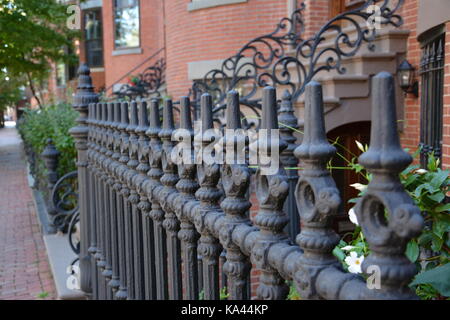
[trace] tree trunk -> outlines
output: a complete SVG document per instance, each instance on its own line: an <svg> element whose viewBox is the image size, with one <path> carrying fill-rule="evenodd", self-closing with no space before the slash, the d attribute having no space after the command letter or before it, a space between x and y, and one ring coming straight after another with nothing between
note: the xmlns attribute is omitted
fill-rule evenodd
<svg viewBox="0 0 450 320"><path fill-rule="evenodd" d="M42 109L43 106L42 105L40 98L39 98L34 85L31 75L29 72L26 72L27 77L29 84L29 86L33 96L36 100L40 109Z"/></svg>

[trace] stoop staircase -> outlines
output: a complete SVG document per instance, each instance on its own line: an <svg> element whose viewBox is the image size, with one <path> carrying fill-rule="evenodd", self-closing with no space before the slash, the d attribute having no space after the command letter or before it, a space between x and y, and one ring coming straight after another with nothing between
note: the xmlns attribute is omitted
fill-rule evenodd
<svg viewBox="0 0 450 320"><path fill-rule="evenodd" d="M355 56L351 57L343 57L342 64L346 71L344 74L339 74L336 69L329 72L323 71L315 76L315 80L321 83L323 87L325 118L327 132L328 131L346 123L361 121L370 121L371 99L370 100L371 88L371 81L372 77L381 71L386 71L395 75L397 67L406 51L407 39L409 35L409 31L387 27L377 31L377 38L373 41L374 47L374 51L369 50L368 44L364 44ZM333 46L333 42L336 37L336 33L332 32L327 34L327 38L320 46L318 50ZM304 95L302 95L296 105L300 118L303 119L304 99ZM352 29L354 33L356 28L349 28L348 34L352 37ZM325 64L325 57L319 61L319 66ZM401 94L397 89L397 100L401 99ZM402 118L402 110L398 109L399 119ZM305 66L309 65L305 60ZM401 106L403 104L399 103L397 105Z"/></svg>

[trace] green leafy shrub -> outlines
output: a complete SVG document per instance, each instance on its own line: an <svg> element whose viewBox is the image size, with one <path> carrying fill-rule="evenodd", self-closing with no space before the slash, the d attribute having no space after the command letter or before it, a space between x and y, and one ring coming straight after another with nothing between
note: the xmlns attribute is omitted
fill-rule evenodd
<svg viewBox="0 0 450 320"><path fill-rule="evenodd" d="M431 153L426 169L422 169L416 165L411 165L400 174L400 179L406 190L421 211L425 222L425 226L420 236L410 241L407 245L405 254L417 267L418 273L410 285L421 299L441 299L450 297L450 205L448 197L450 182L450 171L439 169L439 161ZM356 273L361 273L360 266L370 251L352 208L349 213L349 218L356 226L353 233L345 235L332 253L340 260L345 270ZM349 165L352 169L361 174L370 182L371 177L354 158ZM360 192L358 198L349 200L352 203L356 203L366 190L366 186L361 184L354 185ZM367 147L360 146L361 151L366 151Z"/></svg>
<svg viewBox="0 0 450 320"><path fill-rule="evenodd" d="M54 105L48 106L42 109L36 110L26 110L18 125L19 132L29 152L34 153L35 157L34 170L34 175L40 185L45 185L45 177L46 171L44 163L40 155L43 151L49 138L53 140L56 148L60 153L57 170L60 177L61 176L76 169L75 160L76 162L76 151L74 141L72 137L69 133L69 129L76 125L77 112L67 103L61 103Z"/></svg>

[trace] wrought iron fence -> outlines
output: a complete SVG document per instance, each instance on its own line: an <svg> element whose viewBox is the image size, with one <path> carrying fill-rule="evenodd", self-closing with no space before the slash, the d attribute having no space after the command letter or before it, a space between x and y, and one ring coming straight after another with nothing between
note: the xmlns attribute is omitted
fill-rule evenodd
<svg viewBox="0 0 450 320"><path fill-rule="evenodd" d="M303 228L292 245L283 229L290 219L282 207L290 190L286 173L282 166L273 174L264 176L261 163L255 173L259 210L254 218L250 219L249 185L252 174L247 161L239 165L226 159L225 163L175 163L171 156L173 149L186 142L205 146L211 143L211 137L206 135L194 137L189 97L180 98L180 128L184 129L184 141L173 139L175 125L172 100L166 100L163 107L162 124L158 100L100 103L92 88L88 66L80 66L79 83L73 106L80 112L77 126L72 131L78 150L78 165L81 236L80 257L81 289L94 299L198 299L201 292L205 299L218 299L222 286L228 287L229 299L249 299L248 280L252 267L260 270L256 295L258 299L286 299L289 290L285 280L293 281L302 299L403 299L416 297L407 285L416 272L415 267L404 254L406 243L420 232L423 222L420 212L400 183L398 174L413 160L400 146L396 123L394 78L385 71L374 77L371 143L367 152L360 156L359 161L373 176L365 194L356 207L356 214L372 252L364 261L362 269L366 275L377 270L381 287L370 289L362 276L346 273L331 252L339 240L331 227L332 220L337 214L341 199L326 164L335 155L335 148L328 143L325 133L321 84L313 81L306 85L305 129L303 141L294 151L303 168L294 194ZM276 90L270 86L263 91L261 129L278 129ZM232 91L227 94L226 129L241 129L239 93ZM201 125L203 130L213 127L212 97L205 93L201 99ZM260 136L258 143L272 145L268 152L282 150L287 144L282 140L271 140ZM237 150L242 142L239 136L227 141ZM220 277L220 267L227 277ZM187 153L190 160L195 153Z"/></svg>
<svg viewBox="0 0 450 320"><path fill-rule="evenodd" d="M236 54L224 60L219 68L210 70L199 80L194 82L191 90L194 110L194 117L198 119L200 110L200 100L203 93L210 93L213 98L213 116L215 124L225 127L226 101L227 92L231 90L245 91L240 96L241 113L244 128L260 127L261 100L260 89L266 86L283 87L286 91L279 106L280 120L281 126L280 131L283 138L288 144L282 155L282 162L285 167L295 167L297 162L293 152L297 146L294 132L303 130L295 119L293 106L303 94L307 84L318 74L324 71L329 72L334 70L341 75L347 71L343 65L344 59L355 56L365 43L371 51L375 49L374 41L377 35L377 28L369 25L372 20L378 22L380 28L389 26L398 27L404 24L399 12L404 0L367 0L357 8L342 13L331 19L319 29L317 33L308 38L304 38L305 23L302 14L306 7L304 3L288 17L282 18L272 32L255 38L246 43ZM298 173L294 170L288 170L288 177L291 191L285 205L285 209L290 215L290 223L287 227L292 241L300 230L293 191L298 180ZM373 11L367 10L376 5L380 14L374 18Z"/></svg>

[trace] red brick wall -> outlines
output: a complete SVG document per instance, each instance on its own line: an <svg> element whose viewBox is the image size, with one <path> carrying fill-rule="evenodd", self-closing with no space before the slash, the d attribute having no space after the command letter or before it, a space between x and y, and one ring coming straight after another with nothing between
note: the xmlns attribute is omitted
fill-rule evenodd
<svg viewBox="0 0 450 320"><path fill-rule="evenodd" d="M208 60L224 59L232 55L249 40L273 30L279 19L287 15L287 0L249 0L245 3L208 8L189 12L186 7L191 0L165 0L167 48L167 75L168 93L175 98L188 93L191 83L188 79L188 62Z"/></svg>
<svg viewBox="0 0 450 320"><path fill-rule="evenodd" d="M314 35L329 19L329 0L305 0L306 8L304 16L305 28L305 38L308 38Z"/></svg>
<svg viewBox="0 0 450 320"><path fill-rule="evenodd" d="M113 1L103 1L102 15L103 19L104 37L104 49L105 77L106 87L110 86L131 70L164 46L163 9L163 0L140 0L140 43L142 50L142 54L129 54L117 56L113 56L114 46L113 6ZM141 70L137 69L133 74L138 74ZM121 83L127 82L125 78Z"/></svg>
<svg viewBox="0 0 450 320"><path fill-rule="evenodd" d="M404 117L405 115L404 130L401 135L401 139L403 147L408 148L412 151L414 151L418 148L420 131L420 99L415 97L412 95L408 95L404 101ZM419 71L419 66L421 54L421 50L417 38L416 28L418 12L418 4L417 0L410 0L405 2L401 14L404 19L404 25L402 28L410 30L407 46L407 52L406 59ZM416 79L420 81L419 75L416 75ZM397 90L401 90L400 88L396 88Z"/></svg>

